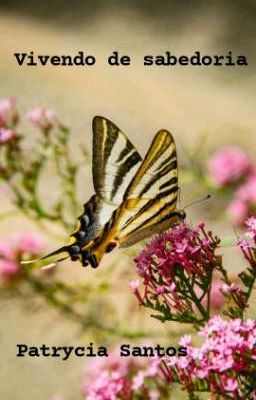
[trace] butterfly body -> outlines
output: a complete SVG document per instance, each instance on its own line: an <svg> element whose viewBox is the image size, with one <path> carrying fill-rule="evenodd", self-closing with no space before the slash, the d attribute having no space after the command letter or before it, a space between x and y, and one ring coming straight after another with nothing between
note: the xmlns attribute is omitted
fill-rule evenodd
<svg viewBox="0 0 256 400"><path fill-rule="evenodd" d="M177 159L175 142L171 133L165 130L160 130L155 136L143 161L138 152L124 133L110 121L103 117L98 116L93 119L93 163L92 168L95 193L84 206L83 214L78 217L78 225L76 231L71 235L70 244L57 250L43 258L46 262L59 262L58 255L62 254L61 260L69 257L74 261L78 260L85 266L89 264L94 268L98 266L105 253L110 253L116 246L127 247L146 237L171 227L185 218L185 213L176 209L178 190L178 178Z"/></svg>

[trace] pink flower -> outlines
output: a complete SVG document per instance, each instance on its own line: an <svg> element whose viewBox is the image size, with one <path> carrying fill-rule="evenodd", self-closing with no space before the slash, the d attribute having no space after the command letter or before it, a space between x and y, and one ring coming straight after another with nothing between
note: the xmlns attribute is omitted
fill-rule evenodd
<svg viewBox="0 0 256 400"><path fill-rule="evenodd" d="M237 285L236 285L233 283L229 284L231 285L223 284L222 283L221 289L223 292L224 293L235 293L240 291L242 289Z"/></svg>
<svg viewBox="0 0 256 400"><path fill-rule="evenodd" d="M212 283L211 298L211 304L214 312L221 310L225 303L225 299L221 291L222 282L214 280Z"/></svg>
<svg viewBox="0 0 256 400"><path fill-rule="evenodd" d="M244 224L246 219L256 213L256 174L255 172L247 178L246 182L239 186L235 194L235 198L229 207L229 211L233 218L234 222L238 225Z"/></svg>
<svg viewBox="0 0 256 400"><path fill-rule="evenodd" d="M238 386L238 383L236 379L231 378L227 378L227 379L228 380L224 381L224 388L227 392L232 391L232 392L236 390Z"/></svg>
<svg viewBox="0 0 256 400"><path fill-rule="evenodd" d="M238 241L238 245L241 249L242 251L246 251L252 248L252 245L250 241L246 239L240 238Z"/></svg>
<svg viewBox="0 0 256 400"><path fill-rule="evenodd" d="M0 275L4 275L8 276L16 274L19 268L18 269L18 265L10 261L4 260L0 260Z"/></svg>
<svg viewBox="0 0 256 400"><path fill-rule="evenodd" d="M209 170L213 180L216 185L221 187L226 185L232 183L236 182L248 174L252 167L251 161L247 155L238 147L234 146L230 146L220 150L213 155L210 159L208 165Z"/></svg>
<svg viewBox="0 0 256 400"><path fill-rule="evenodd" d="M255 268L256 262L256 241L255 226L255 222L256 218L252 217L248 219L247 219L245 223L247 226L247 231L246 235L247 237L246 239L242 238L239 239L238 244L238 245L242 251L244 256L249 263L253 268Z"/></svg>
<svg viewBox="0 0 256 400"><path fill-rule="evenodd" d="M179 343L180 345L186 347L191 345L191 341L192 341L191 335L185 335L180 339Z"/></svg>
<svg viewBox="0 0 256 400"><path fill-rule="evenodd" d="M12 96L8 98L0 100L0 127L5 128L11 128L15 126L18 121L18 114L16 104L16 98Z"/></svg>
<svg viewBox="0 0 256 400"><path fill-rule="evenodd" d="M123 358L115 352L106 359L97 359L92 362L86 370L82 390L84 400L117 400L122 399L131 400L137 398L142 398L146 400L160 399L167 399L169 390L164 393L164 384L168 389L168 385L158 372L158 367L161 361L153 359L151 362L146 359L127 357Z"/></svg>
<svg viewBox="0 0 256 400"><path fill-rule="evenodd" d="M39 236L26 233L22 234L19 234L14 237L14 241L15 245L19 252L23 253L38 254L41 252L44 246L44 243L41 237Z"/></svg>
<svg viewBox="0 0 256 400"><path fill-rule="evenodd" d="M222 281L219 280L214 278L212 282L211 293L210 297L211 303L210 301L211 309L212 313L215 314L221 310L225 304L225 298L222 292ZM202 303L205 307L207 305L207 301L206 296L202 299Z"/></svg>
<svg viewBox="0 0 256 400"><path fill-rule="evenodd" d="M62 127L55 111L47 108L43 108L39 107L35 108L28 111L27 116L28 120L41 130L45 132L47 132L54 128Z"/></svg>
<svg viewBox="0 0 256 400"><path fill-rule="evenodd" d="M255 217L252 217L248 218L245 222L245 224L247 227L248 232L250 237L256 241L256 219Z"/></svg>
<svg viewBox="0 0 256 400"><path fill-rule="evenodd" d="M242 225L248 216L248 208L246 203L240 199L235 198L231 203L228 208L228 212L231 216L234 223L239 226Z"/></svg>
<svg viewBox="0 0 256 400"><path fill-rule="evenodd" d="M16 278L18 274L19 276L20 270L20 268L18 264L14 262L2 259L0 259L0 281L2 286L9 286L15 277Z"/></svg>
<svg viewBox="0 0 256 400"><path fill-rule="evenodd" d="M139 273L146 281L150 275L151 276L152 269L157 263L159 275L167 277L168 286L173 283L172 277L175 267L178 265L182 266L189 274L200 274L207 268L207 264L211 262L214 257L214 252L216 245L213 239L205 234L204 228L193 229L184 223L181 224L174 227L171 231L158 235L135 259Z"/></svg>
<svg viewBox="0 0 256 400"><path fill-rule="evenodd" d="M129 286L133 292L137 290L138 289L140 284L139 281L140 280L130 280L129 282Z"/></svg>
<svg viewBox="0 0 256 400"><path fill-rule="evenodd" d="M27 233L16 235L16 236L0 243L0 280L2 285L9 285L18 279L24 276L24 271L20 265L20 260L29 255L29 257L39 255L43 247L43 243L42 239L38 236L28 234Z"/></svg>
<svg viewBox="0 0 256 400"><path fill-rule="evenodd" d="M9 241L7 243L7 241L5 242L0 242L0 259L14 260L13 259L15 258L14 255L13 247Z"/></svg>
<svg viewBox="0 0 256 400"><path fill-rule="evenodd" d="M197 348L192 346L189 340L185 339L180 342L187 344L187 356L172 358L166 361L171 376L178 377L179 382L185 387L189 387L195 390L205 385L210 388L211 393L225 397L231 390L234 394L234 398L245 398L246 388L246 384L239 379L241 375L248 380L247 385L251 386L256 366L256 322L251 320L245 321L238 319L228 321L216 316L208 321L205 327L200 330L199 334L204 340L201 347Z"/></svg>
<svg viewBox="0 0 256 400"><path fill-rule="evenodd" d="M206 232L204 224L200 224L195 230L184 223L174 227L171 231L163 233L155 237L135 259L138 275L142 278L144 287L144 295L140 294L137 288L135 294L138 299L142 299L139 303L163 313L165 317L173 313L178 317L189 312L192 306L182 291L184 287L184 280L186 279L194 282L200 282L202 287L207 280L208 275L219 261L219 257L215 253L220 239L213 237L211 232ZM197 293L200 285L192 289ZM217 292L214 297L217 301ZM198 298L200 297L202 293L198 293ZM191 312L188 318L192 317ZM220 298L222 293L218 293Z"/></svg>
<svg viewBox="0 0 256 400"><path fill-rule="evenodd" d="M7 128L0 128L0 145L3 144L5 144L9 142L14 138L16 137L16 136L15 132L11 129Z"/></svg>
<svg viewBox="0 0 256 400"><path fill-rule="evenodd" d="M137 390L141 388L143 386L145 378L145 375L143 371L140 371L134 376L133 381L132 388L135 390Z"/></svg>
<svg viewBox="0 0 256 400"><path fill-rule="evenodd" d="M82 388L82 392L85 400L93 400L118 399L118 396L127 395L127 399L130 399L131 387L131 383L127 380L126 375L128 373L129 365L129 360L125 359L123 360L114 354L109 356L107 360L103 359L96 359L92 364L86 373Z"/></svg>
<svg viewBox="0 0 256 400"><path fill-rule="evenodd" d="M238 189L236 194L237 198L244 202L248 204L252 204L256 205L256 173L254 174L249 176L245 183L241 185Z"/></svg>

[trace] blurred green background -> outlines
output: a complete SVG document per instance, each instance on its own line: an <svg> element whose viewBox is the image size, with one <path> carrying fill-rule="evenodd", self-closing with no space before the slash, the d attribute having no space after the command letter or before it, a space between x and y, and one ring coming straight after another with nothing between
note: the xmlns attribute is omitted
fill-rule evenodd
<svg viewBox="0 0 256 400"><path fill-rule="evenodd" d="M254 1L168 1L135 1L118 2L53 0L45 3L30 1L0 1L0 97L17 96L19 108L23 111L36 106L46 106L57 110L61 120L72 128L74 152L82 141L91 150L91 121L94 115L105 115L127 133L140 152L144 154L155 132L163 127L172 131L176 138L181 165L187 162L187 154L195 151L198 142L204 136L204 150L196 153L196 158L205 157L221 145L234 143L243 147L253 156L255 152L255 63L256 5ZM79 380L84 360L74 358L64 362L53 359L16 359L16 343L60 345L69 345L85 343L95 339L89 331L82 335L76 325L54 310L42 305L34 310L40 300L31 298L31 309L25 308L20 300L12 298L1 302L1 381L0 398L16 400L35 399L42 400L49 399L56 393L62 393L70 400L79 392ZM127 301L127 297L131 297L127 282L128 278L136 278L128 253L123 251L108 258L104 263L117 267L109 270L110 289L108 295L113 303L107 318L111 320L111 313L117 313L125 328L127 311L132 315L128 325L146 327L151 325L163 332L164 328L150 318L149 314L138 310L135 300ZM231 49L235 55L243 54L248 56L249 67L151 67L145 70L141 61L145 54L161 54L167 50L180 54L192 54L196 49L206 54L225 54ZM81 50L97 56L97 64L92 67L18 67L13 52L28 52L32 50L40 54L74 54ZM0 232L2 237L20 230L39 230L36 225L16 215L1 221ZM67 281L95 281L95 271L84 271L76 264L62 266L59 275ZM128 67L109 67L104 60L115 50L132 57L133 63ZM89 161L82 175L79 192L82 204L92 192L91 170ZM227 221L211 219L211 228L222 236L233 235L233 228ZM206 211L208 204L190 210L188 218L191 223L210 218ZM183 204L193 199L191 188L184 185L181 200ZM234 249L223 249L228 264L233 268ZM55 190L48 173L47 186L42 190L47 197ZM33 144L32 130L25 122L22 130L29 137L28 146ZM57 242L47 237L49 249L55 248ZM2 209L8 209L8 202L0 204Z"/></svg>

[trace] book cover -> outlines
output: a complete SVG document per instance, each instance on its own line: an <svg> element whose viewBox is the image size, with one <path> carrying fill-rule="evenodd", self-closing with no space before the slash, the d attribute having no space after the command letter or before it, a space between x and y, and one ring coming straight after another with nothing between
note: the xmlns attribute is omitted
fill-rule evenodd
<svg viewBox="0 0 256 400"><path fill-rule="evenodd" d="M0 6L1 57L0 70L0 255L1 337L0 399L79 400L256 399L256 333L255 310L256 246L255 75L255 35L256 7L253 1L163 1L117 2L52 0L49 4L25 0L2 2Z"/></svg>

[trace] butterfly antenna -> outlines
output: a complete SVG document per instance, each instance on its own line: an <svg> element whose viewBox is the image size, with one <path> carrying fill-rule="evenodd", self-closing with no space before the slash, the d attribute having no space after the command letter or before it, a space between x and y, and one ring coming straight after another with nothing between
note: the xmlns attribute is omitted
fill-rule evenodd
<svg viewBox="0 0 256 400"><path fill-rule="evenodd" d="M211 196L209 193L208 195L200 199L193 201L189 203L183 208L184 210L189 207L196 204L200 203L207 200L211 198Z"/></svg>

